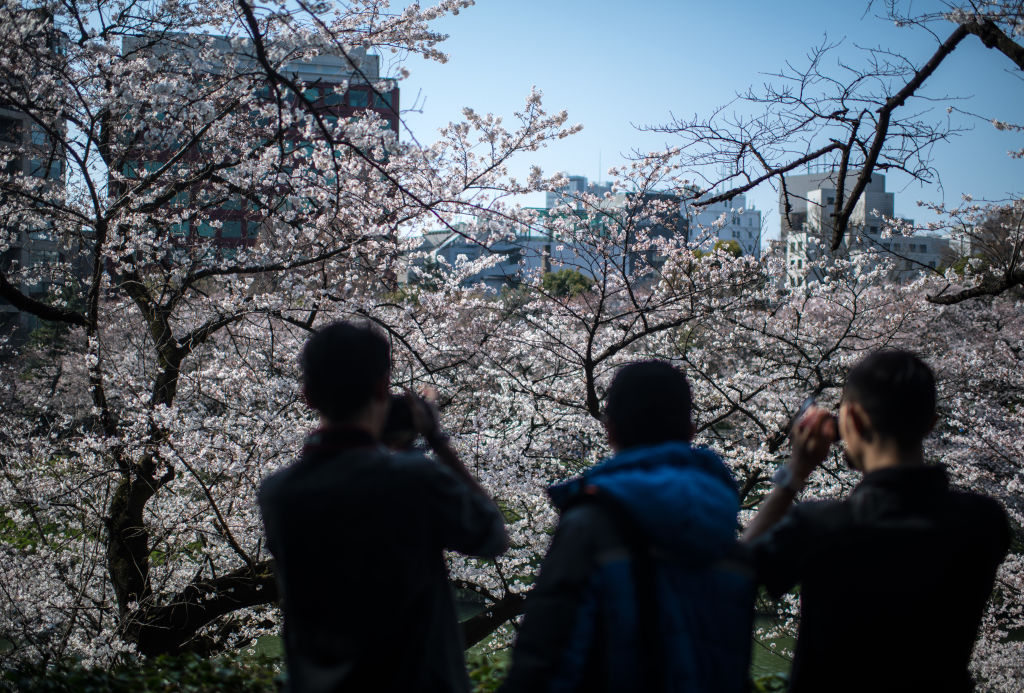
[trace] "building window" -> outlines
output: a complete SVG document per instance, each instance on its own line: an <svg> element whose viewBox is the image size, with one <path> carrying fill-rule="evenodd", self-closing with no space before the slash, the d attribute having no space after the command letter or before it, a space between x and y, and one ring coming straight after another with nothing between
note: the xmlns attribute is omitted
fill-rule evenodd
<svg viewBox="0 0 1024 693"><path fill-rule="evenodd" d="M350 91L348 95L349 101L349 105L354 108L366 108L369 104L369 95L367 91L359 89L355 89Z"/></svg>
<svg viewBox="0 0 1024 693"><path fill-rule="evenodd" d="M8 117L0 116L0 141L13 142L21 142L21 122L17 119Z"/></svg>
<svg viewBox="0 0 1024 693"><path fill-rule="evenodd" d="M322 104L327 107L333 107L345 104L344 103L344 94L331 89L326 91L322 100Z"/></svg>

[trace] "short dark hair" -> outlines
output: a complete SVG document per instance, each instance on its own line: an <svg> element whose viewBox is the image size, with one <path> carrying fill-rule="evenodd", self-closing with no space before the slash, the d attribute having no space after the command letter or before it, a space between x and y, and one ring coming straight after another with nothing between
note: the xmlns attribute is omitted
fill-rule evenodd
<svg viewBox="0 0 1024 693"><path fill-rule="evenodd" d="M343 421L358 413L371 401L376 386L389 378L391 365L389 343L380 333L369 327L338 321L319 329L306 343L300 355L300 363L304 393L308 404L330 420Z"/></svg>
<svg viewBox="0 0 1024 693"><path fill-rule="evenodd" d="M667 362L656 360L650 360L628 364L620 368L614 377L607 393L605 409L605 416L612 428L616 443L623 448L676 440L689 442L692 436L691 414L692 410L691 390L684 373Z"/></svg>
<svg viewBox="0 0 1024 693"><path fill-rule="evenodd" d="M933 425L936 407L936 386L933 372L918 356L906 350L890 349L873 353L855 364L849 371L843 393L844 400L858 403L866 413L872 428L880 437L896 442L900 449L906 450L918 447Z"/></svg>

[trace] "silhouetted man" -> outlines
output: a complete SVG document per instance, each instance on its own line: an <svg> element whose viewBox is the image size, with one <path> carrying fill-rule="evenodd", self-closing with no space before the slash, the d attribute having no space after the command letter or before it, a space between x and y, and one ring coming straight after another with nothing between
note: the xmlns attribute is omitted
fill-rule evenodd
<svg viewBox="0 0 1024 693"><path fill-rule="evenodd" d="M967 666L985 605L992 589L995 573L1009 547L1009 528L1005 513L996 502L981 495L951 490L944 467L924 464L922 444L935 422L936 390L932 372L919 358L905 351L881 351L867 357L850 369L837 419L819 407L812 407L794 424L792 461L777 477L777 485L743 535L753 550L759 580L777 597L800 584L801 618L791 677L791 691L967 691L973 689ZM787 512L811 472L823 461L838 435L842 439L848 464L865 475L847 499L802 503Z"/></svg>
<svg viewBox="0 0 1024 693"><path fill-rule="evenodd" d="M504 693L537 693L546 691L629 692L692 691L725 692L747 690L753 607L753 579L735 560L738 496L732 475L714 452L689 445L693 432L690 388L682 372L663 362L649 361L623 366L614 378L607 395L605 421L609 443L616 454L585 472L581 477L552 487L548 493L563 513L551 546L529 599Z"/></svg>
<svg viewBox="0 0 1024 693"><path fill-rule="evenodd" d="M321 416L320 427L309 436L297 462L265 479L258 496L270 548L275 558L284 618L284 637L290 690L295 692L392 691L397 693L469 691L462 645L443 553L447 549L490 558L506 549L504 523L499 510L456 458L423 402L416 399L418 428L438 455L440 463L415 452L393 453L377 442L389 410L390 355L387 341L374 330L336 322L315 333L300 354L305 399Z"/></svg>

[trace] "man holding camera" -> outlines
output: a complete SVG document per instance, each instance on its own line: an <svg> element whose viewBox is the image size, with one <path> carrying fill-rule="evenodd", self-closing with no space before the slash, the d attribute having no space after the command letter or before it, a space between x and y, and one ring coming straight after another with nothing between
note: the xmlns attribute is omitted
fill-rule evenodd
<svg viewBox="0 0 1024 693"><path fill-rule="evenodd" d="M1010 535L1005 511L991 498L951 489L944 467L924 464L923 441L935 423L936 390L933 374L926 364L908 351L887 350L869 355L850 370L837 417L813 405L794 422L792 462L776 476L776 486L743 534L752 551L759 580L775 598L800 585L801 617L791 677L791 691L968 691L974 688L968 670L970 654L998 567L1008 551ZM841 439L848 465L865 476L846 499L802 503L790 508L810 474L826 457L831 445Z"/></svg>
<svg viewBox="0 0 1024 693"><path fill-rule="evenodd" d="M418 397L410 399L415 427L437 453L438 462L415 452L394 453L378 442L388 417L391 360L388 342L372 329L341 322L325 326L310 338L301 354L303 392L308 404L320 414L320 427L309 436L297 462L265 478L258 495L270 551L274 556L284 618L283 632L290 690L298 693L360 691L417 693L469 691L461 638L443 552L447 549L488 558L504 552L507 542L501 512L451 451L430 407Z"/></svg>

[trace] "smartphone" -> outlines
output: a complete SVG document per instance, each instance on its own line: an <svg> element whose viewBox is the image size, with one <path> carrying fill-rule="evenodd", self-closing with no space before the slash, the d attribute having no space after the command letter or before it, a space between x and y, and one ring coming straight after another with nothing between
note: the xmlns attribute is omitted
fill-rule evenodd
<svg viewBox="0 0 1024 693"><path fill-rule="evenodd" d="M810 407L818 405L814 395L808 395L802 403L793 420L795 424L802 417ZM829 411L828 415L832 420L835 426L836 436L835 440L837 441L841 439L839 432L838 417Z"/></svg>

